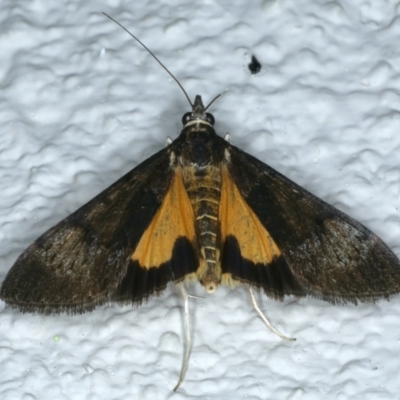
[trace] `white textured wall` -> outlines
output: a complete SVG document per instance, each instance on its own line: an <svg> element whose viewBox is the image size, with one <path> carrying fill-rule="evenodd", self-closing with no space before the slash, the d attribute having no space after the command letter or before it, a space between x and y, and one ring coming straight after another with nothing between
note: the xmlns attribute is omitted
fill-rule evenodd
<svg viewBox="0 0 400 400"><path fill-rule="evenodd" d="M108 12L141 38L179 78L192 98L199 92L206 102L220 92L227 93L212 106L219 134L231 133L233 142L374 230L400 256L399 192L400 114L400 25L399 2L394 0L371 1L361 0L323 1L314 0L214 1L183 0L169 3L161 1L37 1L3 0L0 13L0 281L22 250L35 238L164 145L168 135L174 139L179 132L181 115L189 109L183 94L156 62L119 28L99 12ZM368 400L399 398L400 298L365 306L334 306L312 299L288 299L281 304L259 296L266 314L284 333L298 337L295 343L284 342L268 331L256 314L244 289L221 289L213 295L206 295L198 286L190 289L205 299L191 300L194 342L189 368L183 385L177 394L172 392L180 370L183 348L181 301L177 290L171 285L162 297L152 299L140 308L101 307L94 312L77 316L50 316L24 315L0 305L0 399L23 399L219 399L337 399ZM246 66L254 53L262 64L260 75L251 76Z"/></svg>

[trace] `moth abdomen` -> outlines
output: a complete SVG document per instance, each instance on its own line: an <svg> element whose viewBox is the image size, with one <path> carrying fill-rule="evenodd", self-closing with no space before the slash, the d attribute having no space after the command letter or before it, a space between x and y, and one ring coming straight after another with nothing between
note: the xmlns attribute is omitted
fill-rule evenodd
<svg viewBox="0 0 400 400"><path fill-rule="evenodd" d="M201 259L198 275L200 282L206 287L207 291L212 292L217 288L221 280L220 255L219 249L220 245L219 209L221 190L221 174L219 166L210 166L202 170L202 174L197 174L197 168L193 166L183 169L184 184L188 194L195 218L196 229L198 234L198 244L200 251Z"/></svg>

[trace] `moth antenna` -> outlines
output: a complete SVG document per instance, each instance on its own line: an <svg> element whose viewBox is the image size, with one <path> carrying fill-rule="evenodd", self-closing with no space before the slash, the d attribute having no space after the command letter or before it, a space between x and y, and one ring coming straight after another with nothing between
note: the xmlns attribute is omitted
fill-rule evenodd
<svg viewBox="0 0 400 400"><path fill-rule="evenodd" d="M276 329L270 322L263 313L259 307L256 301L255 297L251 288L249 288L249 292L252 300L253 305L255 309L269 329L279 337L284 340L289 341L294 341L297 339L288 337L285 336Z"/></svg>
<svg viewBox="0 0 400 400"><path fill-rule="evenodd" d="M188 299L189 297L183 284L182 283L177 284L181 292L182 296L184 300L185 322L186 341L185 346L185 353L183 362L179 379L176 385L173 390L175 392L179 387L183 381L187 368L188 364L191 347L190 319L189 310L189 303Z"/></svg>
<svg viewBox="0 0 400 400"><path fill-rule="evenodd" d="M219 94L206 106L204 111L205 111L212 105L215 100L221 96L221 94Z"/></svg>
<svg viewBox="0 0 400 400"><path fill-rule="evenodd" d="M106 13L102 12L102 14L103 14L118 25L124 30L142 46L161 66L175 81L181 89L185 95L188 101L192 108L193 110L193 105L187 93L181 84L178 80L164 65L147 46L134 35L126 28L121 24ZM216 99L214 99L210 104L215 100Z"/></svg>

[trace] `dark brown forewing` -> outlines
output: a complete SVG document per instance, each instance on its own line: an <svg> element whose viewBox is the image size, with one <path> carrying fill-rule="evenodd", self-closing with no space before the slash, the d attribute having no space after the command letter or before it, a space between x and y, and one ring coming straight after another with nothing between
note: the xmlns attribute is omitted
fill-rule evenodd
<svg viewBox="0 0 400 400"><path fill-rule="evenodd" d="M230 158L228 170L241 193L279 247L293 277L300 285L306 293L333 302L353 301L372 301L400 291L400 261L382 240L358 222L316 197L260 161L235 147L229 146ZM266 287L267 295L270 288Z"/></svg>
<svg viewBox="0 0 400 400"><path fill-rule="evenodd" d="M152 156L85 205L45 233L23 252L9 272L2 285L0 295L5 302L23 311L47 313L65 311L73 313L86 311L121 294L119 286L126 275L130 256L144 231L152 219L168 188L172 174L169 164L169 152L168 148ZM172 278L171 274L164 270L160 277L157 271L136 271L135 266L131 266L128 280L133 287L128 289L125 282L125 293L129 292L133 302L139 302L152 293L161 291ZM132 293L136 286L138 293Z"/></svg>

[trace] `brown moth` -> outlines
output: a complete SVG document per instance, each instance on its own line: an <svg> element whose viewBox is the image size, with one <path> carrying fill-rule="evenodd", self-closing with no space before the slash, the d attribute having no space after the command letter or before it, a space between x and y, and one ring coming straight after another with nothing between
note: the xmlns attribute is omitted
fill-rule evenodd
<svg viewBox="0 0 400 400"><path fill-rule="evenodd" d="M198 94L190 111L183 116L183 128L178 138L139 165L97 196L40 237L20 255L2 283L0 296L7 304L24 312L55 313L82 313L108 302L137 305L150 297L161 293L170 281L176 283L197 280L211 294L221 285L243 284L250 288L260 289L270 298L283 299L285 295L312 296L334 303L353 302L372 302L400 291L400 262L380 238L358 222L321 200L262 162L232 145L214 131L214 118L207 110ZM182 381L187 362L187 357L178 384Z"/></svg>

